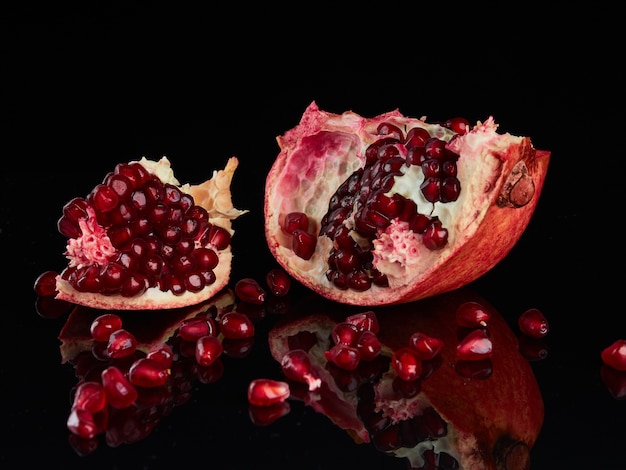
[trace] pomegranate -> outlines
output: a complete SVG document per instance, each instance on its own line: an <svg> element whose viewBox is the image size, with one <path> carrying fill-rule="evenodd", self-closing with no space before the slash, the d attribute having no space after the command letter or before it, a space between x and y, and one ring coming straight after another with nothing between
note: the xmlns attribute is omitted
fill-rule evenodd
<svg viewBox="0 0 626 470"><path fill-rule="evenodd" d="M280 151L266 178L264 209L266 239L271 252L281 266L302 284L329 299L346 304L370 306L404 303L459 288L480 277L505 257L522 235L537 205L548 167L551 152L534 149L530 138L497 133L498 126L492 117L473 126L460 117L441 123L429 123L422 119L405 117L397 109L368 119L350 111L338 114L323 111L313 102L306 109L298 125L277 138Z"/></svg>
<svg viewBox="0 0 626 470"><path fill-rule="evenodd" d="M57 299L95 308L117 310L147 310L177 308L200 303L223 289L229 281L232 258L231 248L232 220L246 212L233 208L229 186L239 161L234 157L229 159L224 170L214 172L212 178L198 185L179 184L166 157L154 162L144 157L140 160L119 164L85 197L77 197L66 203L57 225L60 233L68 237L66 253L68 265L56 279Z"/></svg>
<svg viewBox="0 0 626 470"><path fill-rule="evenodd" d="M409 460L411 468L530 469L530 453L543 425L544 407L541 392L530 365L519 352L516 337L504 318L484 299L467 287L414 302L373 308L379 324L380 355L374 360L362 361L355 370L338 370L325 353L333 347L333 329L355 311L356 306L341 305L314 294L294 310L294 315L283 319L269 332L270 350L278 362L295 350L308 352L310 361L307 370L321 380L321 386L311 389L302 381L287 379L291 387L291 398L301 400L348 432L357 443L371 443L379 450ZM458 306L470 301L479 303L490 318L486 331L494 349L481 360L462 360L457 355L457 346L463 342L468 330L455 322ZM422 357L415 347L417 337L436 340L436 353ZM479 327L470 331L485 331Z"/></svg>

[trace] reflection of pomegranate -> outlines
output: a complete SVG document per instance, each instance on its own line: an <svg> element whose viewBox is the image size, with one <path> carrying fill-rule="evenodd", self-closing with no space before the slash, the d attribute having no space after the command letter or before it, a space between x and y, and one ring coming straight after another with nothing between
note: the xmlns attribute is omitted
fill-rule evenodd
<svg viewBox="0 0 626 470"><path fill-rule="evenodd" d="M372 442L378 449L410 460L412 468L442 468L529 469L530 451L540 433L544 412L542 396L530 365L519 353L515 335L502 316L484 300L469 290L462 289L415 302L399 305L372 308L379 321L378 337L382 345L381 354L374 360L361 362L354 371L340 370L328 361L325 353L332 345L332 330L349 315L358 313L355 306L342 306L318 297L308 299L293 311L303 310L302 316L286 318L271 331L269 337L272 354L279 362L294 349L308 351L311 372L323 382L311 392L304 383L293 383L292 397L301 399L344 429L358 442ZM494 349L488 357L480 360L466 361L458 359L456 348L469 332L467 328L459 326L454 318L458 307L468 301L479 302L489 314L487 327L477 327L487 332ZM444 344L432 360L422 360L420 376L415 380L402 380L390 360L395 351L408 350L416 331L424 338L436 338Z"/></svg>
<svg viewBox="0 0 626 470"><path fill-rule="evenodd" d="M267 177L265 200L265 231L270 250L276 259L294 278L323 296L342 303L358 305L381 305L406 302L458 288L486 273L507 254L522 234L537 204L547 170L550 153L534 149L529 138L497 133L497 125L491 117L473 127L462 119L453 119L441 124L430 124L421 119L407 118L395 110L367 120L351 111L338 115L322 111L313 102L306 110L297 126L278 138L280 152Z"/></svg>
<svg viewBox="0 0 626 470"><path fill-rule="evenodd" d="M68 238L67 250L68 266L57 278L58 299L97 308L128 310L177 308L202 302L218 292L228 283L231 270L231 255L232 220L245 212L234 208L231 201L230 184L238 162L234 157L229 160L224 170L214 172L213 177L199 185L181 185L174 176L169 160L164 157L157 162L142 158L139 162L120 163L85 197L76 197L67 203L58 222L58 230Z"/></svg>

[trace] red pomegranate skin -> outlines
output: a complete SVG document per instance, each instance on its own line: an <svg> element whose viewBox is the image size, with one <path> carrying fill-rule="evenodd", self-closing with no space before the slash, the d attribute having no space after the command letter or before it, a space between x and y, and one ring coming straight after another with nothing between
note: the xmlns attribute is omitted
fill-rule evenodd
<svg viewBox="0 0 626 470"><path fill-rule="evenodd" d="M535 149L529 138L497 133L497 125L492 118L474 126L469 133L455 137L448 142L448 148L459 154L458 164L464 202L462 208L447 228L451 234L447 246L433 254L424 247L419 247L418 262L404 264L389 279L390 287L373 286L365 291L337 288L325 277L332 241L324 236L318 238L315 253L307 260L297 257L291 249L291 238L280 229L281 220L290 212L302 212L308 215L315 232L328 208L328 201L338 186L352 173L365 165L365 149L380 137L376 130L379 123L390 122L402 128L409 128L425 121L405 117L397 109L368 119L352 112L335 114L320 110L313 101L305 111L299 124L276 139L281 150L267 176L264 207L266 237L270 251L279 263L299 282L328 299L347 304L366 306L400 304L450 291L466 285L486 273L507 255L525 231L539 200L550 160L550 152ZM432 132L445 132L438 128Z"/></svg>
<svg viewBox="0 0 626 470"><path fill-rule="evenodd" d="M442 340L444 344L439 354L441 360L440 365L419 383L420 393L427 398L430 404L456 430L455 447L464 455L460 460L463 468L502 469L529 469L530 452L540 433L544 417L544 405L542 395L530 364L519 352L516 335L499 312L483 298L468 288L464 288L406 304L373 308L380 325L378 336L382 344L382 354L389 356L396 350L408 345L412 334L417 331ZM455 321L456 308L466 301L479 301L491 315L487 329L493 344L490 375L487 379L469 378L455 370L458 361L455 350L463 331ZM277 325L270 333L269 337L272 354L278 361L289 349L288 339L303 331L316 332L320 342L337 322L342 321L348 315L359 312L360 307L341 305L313 296L293 311L301 312ZM344 408L346 403L354 403L354 399L338 392L329 374L319 376L325 381L331 381L324 387L335 390L336 394L323 398L345 405L341 407L313 402L312 406L319 412L325 414L337 425L343 425L356 442L369 442L366 431L359 426L352 413ZM317 360L316 370L324 371L324 364ZM411 413L406 409L398 409L399 414ZM388 406L381 400L380 406Z"/></svg>

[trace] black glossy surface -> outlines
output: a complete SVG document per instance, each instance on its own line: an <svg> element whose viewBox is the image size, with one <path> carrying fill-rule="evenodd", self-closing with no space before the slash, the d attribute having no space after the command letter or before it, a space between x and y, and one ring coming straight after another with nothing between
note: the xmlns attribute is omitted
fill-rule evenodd
<svg viewBox="0 0 626 470"><path fill-rule="evenodd" d="M548 358L532 364L546 403L545 423L532 454L533 468L622 468L626 463L622 450L626 439L626 401L613 399L600 379L600 350L618 338L626 338L623 323L621 205L623 190L624 79L610 18L598 5L593 12L569 11L570 19L537 10L497 24L456 29L457 15L449 13L454 26L435 33L422 33L410 18L401 19L401 40L382 36L387 26L354 27L354 17L317 8L303 23L277 21L269 10L251 15L266 18L251 29L240 22L241 5L229 6L219 14L176 11L180 24L160 23L174 15L166 8L146 2L135 5L114 5L98 11L25 8L7 15L3 27L3 167L0 184L0 239L3 264L3 324L0 466L9 469L45 461L63 468L164 468L196 462L209 468L257 468L405 468L404 462L354 442L324 417L302 406L292 406L292 413L266 428L251 425L244 393L250 379L277 369L260 338L251 357L226 363L226 376L217 383L197 388L191 401L163 420L145 441L112 449L104 445L91 457L79 458L68 445L66 423L75 378L69 365L61 365L57 337L64 319L48 320L36 316L32 283L41 271L63 267L64 240L55 230L63 203L87 192L119 161L168 155L180 181L200 182L234 154L241 160L232 185L235 206L251 212L235 221L233 279L262 276L274 263L264 243L262 222L264 177L278 151L275 137L296 124L306 106L314 99L322 109L337 112L351 109L367 117L399 107L403 114L441 120L460 114L474 121L493 115L503 131L531 136L536 147L553 151L544 193L527 231L506 259L471 286L512 322L528 307L541 308L551 323ZM593 39L582 33L596 17L604 25ZM204 22L187 26L191 16ZM558 34L550 28L559 22L562 28Z"/></svg>

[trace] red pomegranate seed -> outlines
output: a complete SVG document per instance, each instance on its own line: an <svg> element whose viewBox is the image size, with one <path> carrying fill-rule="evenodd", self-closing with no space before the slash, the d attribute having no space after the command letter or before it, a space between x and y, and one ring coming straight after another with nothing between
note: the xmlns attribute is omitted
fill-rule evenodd
<svg viewBox="0 0 626 470"><path fill-rule="evenodd" d="M368 311L360 313L351 315L346 317L345 322L355 325L358 331L370 331L376 334L379 332L379 324L376 316L374 311Z"/></svg>
<svg viewBox="0 0 626 470"><path fill-rule="evenodd" d="M268 426L280 418L289 414L291 409L289 402L283 401L267 406L261 406L249 405L249 416L252 423L257 426Z"/></svg>
<svg viewBox="0 0 626 470"><path fill-rule="evenodd" d="M94 319L90 326L90 331L91 335L95 341L108 341L112 333L122 328L122 319L118 314L108 313L99 316Z"/></svg>
<svg viewBox="0 0 626 470"><path fill-rule="evenodd" d="M485 331L481 329L475 329L471 331L461 340L457 346L456 351L457 358L461 360L479 360L491 357L493 350L492 342Z"/></svg>
<svg viewBox="0 0 626 470"><path fill-rule="evenodd" d="M313 256L316 247L317 237L301 229L296 229L292 234L292 243L291 247L295 254L299 257L305 260L309 260Z"/></svg>
<svg viewBox="0 0 626 470"><path fill-rule="evenodd" d="M441 220L432 220L424 232L422 240L425 246L429 249L434 251L435 250L441 249L447 244L448 234L448 230L442 226Z"/></svg>
<svg viewBox="0 0 626 470"><path fill-rule="evenodd" d="M417 379L421 376L422 370L422 361L412 349L408 347L404 347L397 350L392 354L391 363L392 368L394 369L400 379L407 381L412 381Z"/></svg>
<svg viewBox="0 0 626 470"><path fill-rule="evenodd" d="M250 318L246 315L240 312L232 311L233 312L228 312L223 315L220 322L220 332L225 338L232 339L240 339L254 337L255 328Z"/></svg>
<svg viewBox="0 0 626 470"><path fill-rule="evenodd" d="M72 407L78 409L85 410L92 414L93 414L103 409L107 404L105 392L102 384L94 381L87 381L79 384L76 389Z"/></svg>
<svg viewBox="0 0 626 470"><path fill-rule="evenodd" d="M107 347L107 353L110 358L118 358L127 357L135 353L137 345L137 341L134 335L130 332L122 328L113 332L109 337Z"/></svg>
<svg viewBox="0 0 626 470"><path fill-rule="evenodd" d="M209 335L216 336L216 326L214 320L209 317L204 318L195 318L183 321L179 328L178 335L186 341L195 341L200 337Z"/></svg>
<svg viewBox="0 0 626 470"><path fill-rule="evenodd" d="M118 367L114 366L109 366L101 372L101 377L108 403L113 407L119 409L126 408L134 404L137 399L138 394L135 388Z"/></svg>
<svg viewBox="0 0 626 470"><path fill-rule="evenodd" d="M56 295L56 278L58 274L56 271L49 270L42 273L37 277L34 283L34 291L37 296L46 297L51 297Z"/></svg>
<svg viewBox="0 0 626 470"><path fill-rule="evenodd" d="M128 378L131 383L136 386L149 388L164 385L167 381L169 377L169 370L165 368L158 362L152 359L146 358L138 358L131 366L128 372Z"/></svg>
<svg viewBox="0 0 626 470"><path fill-rule="evenodd" d="M85 409L73 408L71 411L67 420L67 428L74 434L84 439L93 439L98 433L98 428L91 413Z"/></svg>
<svg viewBox="0 0 626 470"><path fill-rule="evenodd" d="M341 322L336 324L333 328L331 332L331 337L334 344L355 345L358 334L357 327L353 324L345 322Z"/></svg>
<svg viewBox="0 0 626 470"><path fill-rule="evenodd" d="M518 318L518 325L522 333L533 338L543 338L549 333L549 325L547 320L543 313L539 309L531 308L522 313Z"/></svg>
<svg viewBox="0 0 626 470"><path fill-rule="evenodd" d="M457 308L456 315L456 321L459 326L470 328L482 327L486 327L489 319L490 315L479 302L469 301L462 304Z"/></svg>
<svg viewBox="0 0 626 470"><path fill-rule="evenodd" d="M360 354L360 359L368 362L374 360L380 353L382 347L379 339L377 335L371 331L366 330L361 332L360 332L356 342L356 347Z"/></svg>
<svg viewBox="0 0 626 470"><path fill-rule="evenodd" d="M626 371L626 340L620 339L614 342L601 351L601 358L603 363L618 371Z"/></svg>
<svg viewBox="0 0 626 470"><path fill-rule="evenodd" d="M298 382L305 383L308 385L309 392L318 389L321 385L321 380L314 372L310 358L307 352L301 349L295 349L287 352L283 357L281 361L281 367L284 374L289 378Z"/></svg>
<svg viewBox="0 0 626 470"><path fill-rule="evenodd" d="M266 275L266 283L271 294L280 297L285 296L289 291L291 284L291 278L284 269L280 268L272 268Z"/></svg>
<svg viewBox="0 0 626 470"><path fill-rule="evenodd" d="M269 406L280 402L284 402L290 395L290 390L289 385L285 382L271 379L261 378L252 380L249 385L247 394L249 404L256 406Z"/></svg>
<svg viewBox="0 0 626 470"><path fill-rule="evenodd" d="M283 220L282 229L284 231L288 234L292 234L297 229L304 230L302 231L308 232L309 226L309 220L307 215L301 212L293 212L287 214Z"/></svg>
<svg viewBox="0 0 626 470"><path fill-rule="evenodd" d="M251 278L243 278L238 281L235 286L235 293L240 300L253 304L260 305L264 303L266 299L266 292L256 280Z"/></svg>
<svg viewBox="0 0 626 470"><path fill-rule="evenodd" d="M460 117L456 117L447 120L442 125L450 129L458 134L465 134L471 130L470 122L465 118Z"/></svg>
<svg viewBox="0 0 626 470"><path fill-rule="evenodd" d="M429 360L437 356L443 347L443 341L437 338L428 335L422 332L414 332L409 339L409 345L418 355L423 360Z"/></svg>
<svg viewBox="0 0 626 470"><path fill-rule="evenodd" d="M423 147L426 141L431 137L429 133L425 128L416 127L409 130L406 135L405 142L405 146L408 148L419 146Z"/></svg>
<svg viewBox="0 0 626 470"><path fill-rule="evenodd" d="M171 347L166 343L162 343L157 345L156 345L147 353L146 357L155 361L159 363L164 368L169 369L172 365L174 358L174 353Z"/></svg>
<svg viewBox="0 0 626 470"><path fill-rule="evenodd" d="M360 351L355 347L340 343L333 345L329 350L324 352L326 360L334 364L341 369L349 371L355 370L358 366L360 362Z"/></svg>
<svg viewBox="0 0 626 470"><path fill-rule="evenodd" d="M197 363L202 366L210 366L220 357L223 351L223 344L218 338L212 335L205 335L196 340L195 357Z"/></svg>

